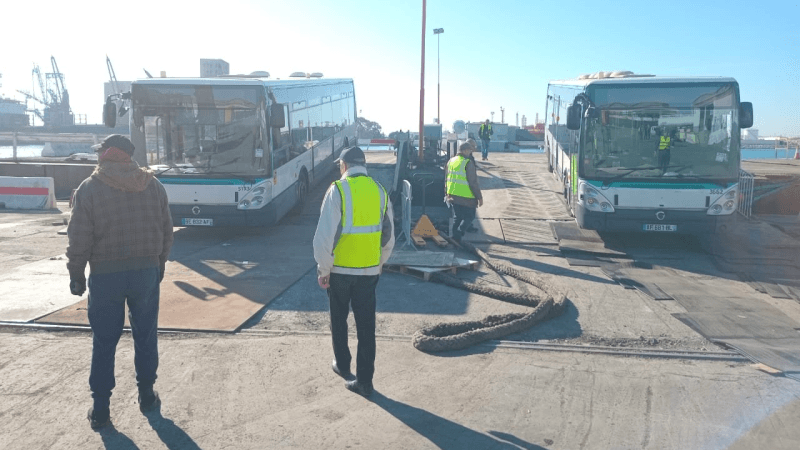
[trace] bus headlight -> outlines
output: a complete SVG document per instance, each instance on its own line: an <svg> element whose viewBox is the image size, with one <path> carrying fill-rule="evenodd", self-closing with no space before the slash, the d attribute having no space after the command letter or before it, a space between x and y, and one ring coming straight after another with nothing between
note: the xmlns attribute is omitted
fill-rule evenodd
<svg viewBox="0 0 800 450"><path fill-rule="evenodd" d="M592 211L610 213L615 211L615 210L610 201L599 191L587 183L584 182L580 184L580 192L583 194L581 199L586 209Z"/></svg>
<svg viewBox="0 0 800 450"><path fill-rule="evenodd" d="M252 202L251 202L253 206L257 206L263 203L264 198L261 196L255 196L257 197L253 197Z"/></svg>
<svg viewBox="0 0 800 450"><path fill-rule="evenodd" d="M737 194L737 189L735 185L717 198L710 206L707 211L707 215L730 215L736 210L738 201Z"/></svg>
<svg viewBox="0 0 800 450"><path fill-rule="evenodd" d="M243 200L238 204L238 208L241 209L247 209L250 205L250 201L246 199L244 200Z"/></svg>
<svg viewBox="0 0 800 450"><path fill-rule="evenodd" d="M265 192L265 188L263 187L257 187L259 188L255 188L251 193L251 195L258 196L263 196L263 195Z"/></svg>

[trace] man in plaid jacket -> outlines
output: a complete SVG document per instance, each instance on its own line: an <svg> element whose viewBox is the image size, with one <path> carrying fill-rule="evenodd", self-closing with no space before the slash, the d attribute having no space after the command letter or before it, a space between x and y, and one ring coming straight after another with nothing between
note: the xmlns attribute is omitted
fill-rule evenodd
<svg viewBox="0 0 800 450"><path fill-rule="evenodd" d="M94 147L99 157L98 165L93 174L81 183L75 194L68 230L67 266L70 274L70 289L73 295L83 295L86 290L85 267L90 265L88 315L93 334L92 362L89 382L94 403L87 416L93 429L98 429L110 423L110 396L115 384L114 371L115 351L123 329L125 303L127 302L135 349L135 365L140 411L145 412L159 408L160 398L153 389L158 363L157 340L157 324L159 304L159 285L164 275L165 266L173 241L173 229L166 191L150 170L138 166L131 158L135 150L131 141L120 135L112 135Z"/></svg>

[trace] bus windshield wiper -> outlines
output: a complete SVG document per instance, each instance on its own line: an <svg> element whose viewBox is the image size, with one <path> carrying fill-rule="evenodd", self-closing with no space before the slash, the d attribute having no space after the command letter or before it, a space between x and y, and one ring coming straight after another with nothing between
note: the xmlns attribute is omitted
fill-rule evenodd
<svg viewBox="0 0 800 450"><path fill-rule="evenodd" d="M179 168L176 165L172 164L168 164L168 167L165 169L158 172L153 175L156 177L157 177L161 175L170 170Z"/></svg>
<svg viewBox="0 0 800 450"><path fill-rule="evenodd" d="M624 169L628 171L627 172L616 175L605 181L612 181L618 179L623 178L635 172L645 170L650 170L659 169L658 167L652 166L645 166L647 167L632 168Z"/></svg>

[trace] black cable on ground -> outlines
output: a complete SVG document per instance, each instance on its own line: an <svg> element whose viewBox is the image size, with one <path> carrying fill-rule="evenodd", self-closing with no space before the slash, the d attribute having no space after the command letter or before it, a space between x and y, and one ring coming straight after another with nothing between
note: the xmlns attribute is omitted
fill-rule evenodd
<svg viewBox="0 0 800 450"><path fill-rule="evenodd" d="M529 313L514 313L488 316L479 321L456 322L440 324L418 330L412 337L412 344L419 350L427 352L437 352L463 349L484 341L497 339L526 330L536 324L557 316L563 312L566 298L563 293L558 293L541 279L536 278L490 256L467 242L458 243L446 237L452 244L459 245L475 254L495 272L505 274L535 287L544 293L543 297L521 292L511 292L469 282L445 273L433 273L431 280L453 287L511 303L533 307L533 311Z"/></svg>

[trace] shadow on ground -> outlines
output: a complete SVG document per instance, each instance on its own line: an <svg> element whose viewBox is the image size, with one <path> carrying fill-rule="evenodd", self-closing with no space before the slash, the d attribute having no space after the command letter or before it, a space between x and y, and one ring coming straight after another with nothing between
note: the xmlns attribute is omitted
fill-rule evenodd
<svg viewBox="0 0 800 450"><path fill-rule="evenodd" d="M525 441L507 433L496 431L485 433L477 431L422 409L389 398L375 391L370 400L440 449L449 450L449 449L458 450L469 448L480 449L521 449L532 450L545 448Z"/></svg>

